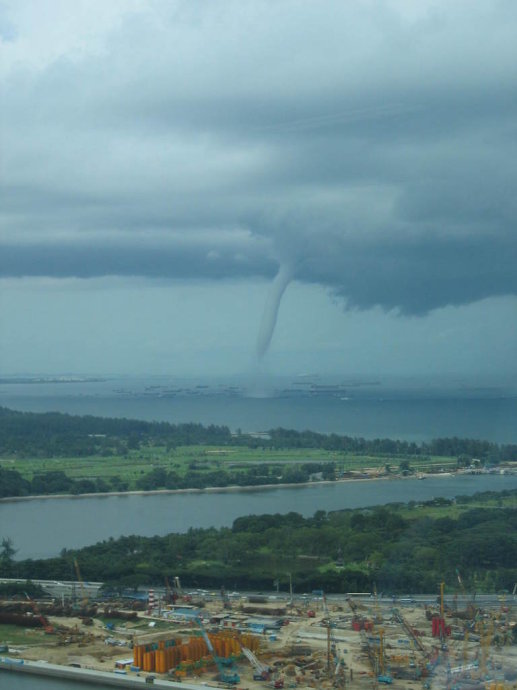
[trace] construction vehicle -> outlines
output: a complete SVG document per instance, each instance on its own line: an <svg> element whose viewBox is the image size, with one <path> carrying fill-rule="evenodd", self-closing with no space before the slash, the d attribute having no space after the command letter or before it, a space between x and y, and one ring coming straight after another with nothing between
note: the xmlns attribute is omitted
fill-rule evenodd
<svg viewBox="0 0 517 690"><path fill-rule="evenodd" d="M41 612L36 602L25 592L25 595L31 606L35 615L41 623L43 627L46 634L55 634L56 631L47 618Z"/></svg>
<svg viewBox="0 0 517 690"><path fill-rule="evenodd" d="M166 604L175 604L178 598L177 591L172 589L167 575L165 575L166 595Z"/></svg>
<svg viewBox="0 0 517 690"><path fill-rule="evenodd" d="M387 675L382 675L382 674L377 677L377 681L380 683L388 684L392 684L393 683L393 679L391 676Z"/></svg>
<svg viewBox="0 0 517 690"><path fill-rule="evenodd" d="M74 559L74 567L76 572L77 580L79 581L82 597L79 609L77 612L78 616L81 620L83 625L93 625L93 620L92 616L96 614L96 607L90 605L90 601L89 596L86 590L77 559Z"/></svg>
<svg viewBox="0 0 517 690"><path fill-rule="evenodd" d="M416 633L414 628L407 622L400 610L396 609L393 609L392 614L394 620L401 624L408 636L413 642L414 646L423 654L426 655L426 649L419 637Z"/></svg>
<svg viewBox="0 0 517 690"><path fill-rule="evenodd" d="M223 609L227 610L231 610L232 606L230 600L226 591L225 590L224 585L222 585L220 590L220 594L223 606Z"/></svg>
<svg viewBox="0 0 517 690"><path fill-rule="evenodd" d="M334 665L334 669L337 669L339 662L337 654L337 648L335 639L333 634L330 614L327 603L326 596L323 594L323 606L325 614L325 618L327 631L327 672L329 676L332 674L331 662L333 659Z"/></svg>
<svg viewBox="0 0 517 690"><path fill-rule="evenodd" d="M189 594L184 593L179 577L175 576L173 579L173 590L176 595L176 599L181 599L186 602L191 602L193 597Z"/></svg>
<svg viewBox="0 0 517 690"><path fill-rule="evenodd" d="M224 667L223 660L217 655L201 620L197 617L193 619L200 629L201 633L209 651L215 662L218 669L219 679L221 682L234 685L240 683L240 676L236 673L227 671Z"/></svg>
<svg viewBox="0 0 517 690"><path fill-rule="evenodd" d="M474 591L469 602L468 595L463 582L460 572L458 568L456 568L455 571L458 582L461 588L461 591L464 599L465 607L465 611L456 611L456 616L459 618L467 619L471 620L475 618L477 610L476 608L475 601L476 593ZM457 601L457 595L455 595L455 601Z"/></svg>
<svg viewBox="0 0 517 690"><path fill-rule="evenodd" d="M245 657L249 660L255 671L253 675L253 680L269 680L271 670L268 666L259 661L253 652L249 649L245 647L241 647L243 653Z"/></svg>
<svg viewBox="0 0 517 690"><path fill-rule="evenodd" d="M386 662L384 642L384 629L380 628L379 632L378 670L377 681L384 684L392 684L393 680L391 674L387 671L386 666Z"/></svg>

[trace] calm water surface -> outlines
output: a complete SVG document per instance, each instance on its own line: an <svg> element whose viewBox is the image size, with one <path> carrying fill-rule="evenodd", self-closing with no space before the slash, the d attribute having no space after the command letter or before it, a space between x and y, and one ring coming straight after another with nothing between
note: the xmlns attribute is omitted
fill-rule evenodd
<svg viewBox="0 0 517 690"><path fill-rule="evenodd" d="M299 512L306 517L321 509L328 511L415 500L426 500L439 496L451 498L457 495L474 493L480 491L517 488L517 476L490 475L486 476L460 476L430 478L423 481L414 479L398 480L375 480L331 483L311 486L248 491L137 495L83 498L45 499L0 503L0 536L10 537L18 551L17 558L41 558L58 555L62 548L77 548L110 538L133 534L148 536L187 531L191 527L230 526L237 517L252 514Z"/></svg>
<svg viewBox="0 0 517 690"><path fill-rule="evenodd" d="M61 680L36 677L0 671L0 690L84 690L88 688L97 688L100 690L112 690L113 686L97 685L88 685L84 683L77 683L67 680Z"/></svg>
<svg viewBox="0 0 517 690"><path fill-rule="evenodd" d="M375 385L349 386L344 378L341 384L345 387L341 394L312 397L294 393L284 398L282 390L300 388L292 380L275 378L268 391L241 387L237 395L226 393L219 387L232 383L242 383L239 379L218 383L212 382L207 393L201 381L175 380L165 377L136 379L121 378L91 383L0 384L0 405L18 410L41 412L49 411L163 421L175 423L190 422L225 425L233 430L258 431L280 427L373 438L385 437L413 441L420 441L449 436L484 439L501 443L517 443L517 385L472 388L458 382L427 380L384 380ZM190 393L162 397L152 386L173 384L179 387L187 386ZM329 383L318 378L319 383Z"/></svg>

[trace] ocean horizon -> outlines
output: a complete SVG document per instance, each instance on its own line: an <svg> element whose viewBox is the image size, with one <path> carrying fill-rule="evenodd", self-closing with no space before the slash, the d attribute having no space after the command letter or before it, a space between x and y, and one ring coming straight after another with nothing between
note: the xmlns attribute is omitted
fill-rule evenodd
<svg viewBox="0 0 517 690"><path fill-rule="evenodd" d="M233 431L258 432L280 427L368 438L388 438L420 442L442 437L476 438L504 444L517 443L517 389L512 381L473 381L457 378L354 376L322 376L314 374L286 377L266 377L240 376L191 378L168 376L99 376L26 374L0 377L0 405L20 411L46 412L53 411L72 414L130 418L175 423L193 423L225 425Z"/></svg>

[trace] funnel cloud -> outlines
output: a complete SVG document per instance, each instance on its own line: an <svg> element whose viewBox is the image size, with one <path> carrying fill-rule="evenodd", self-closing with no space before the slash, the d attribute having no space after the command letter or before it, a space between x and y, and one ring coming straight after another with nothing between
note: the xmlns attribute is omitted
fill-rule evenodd
<svg viewBox="0 0 517 690"><path fill-rule="evenodd" d="M293 271L290 265L285 264L280 266L279 270L271 285L265 304L261 320L257 339L256 352L259 359L263 357L269 348L275 328L281 301L285 291L293 277Z"/></svg>
<svg viewBox="0 0 517 690"><path fill-rule="evenodd" d="M63 323L78 310L79 296L60 310L58 295L73 283L105 310L105 300L96 301L96 284L125 285L109 293L127 316L135 303L129 286L142 285L141 300L159 287L179 309L185 292L218 292L219 318L233 324L232 295L240 298L247 326L224 352L231 365L240 350L263 357L270 346L282 298L295 272L289 308L303 310L307 295L322 294L345 320L359 318L405 323L421 344L420 330L442 310L457 309L474 326L486 320L493 300L517 305L517 137L516 63L517 3L508 1L380 0L374 3L317 2L203 3L190 0L118 0L68 4L53 0L7 0L0 2L2 186L0 209L0 281L11 289L14 318L0 299L0 357L24 370L24 362L15 358L18 342L30 343L29 322L19 323L22 299L42 288L49 310ZM215 353L232 327L212 328L215 317L200 297L198 307L180 313L167 336L138 342L141 347L188 352L199 343ZM515 342L514 317L492 323L503 349ZM288 334L307 352L316 341L316 330L306 336ZM314 346L314 354L339 326L339 316ZM336 354L348 347L348 336L333 338ZM118 352L124 339L113 334L113 352ZM263 285L271 283L265 307L261 301ZM1 349L12 326L13 342ZM96 328L94 308L87 323ZM264 309L256 342L257 320Z"/></svg>

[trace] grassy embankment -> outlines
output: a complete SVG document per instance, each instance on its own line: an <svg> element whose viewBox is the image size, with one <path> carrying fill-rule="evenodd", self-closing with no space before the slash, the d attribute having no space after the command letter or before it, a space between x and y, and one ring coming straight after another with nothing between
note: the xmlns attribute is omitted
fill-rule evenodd
<svg viewBox="0 0 517 690"><path fill-rule="evenodd" d="M409 503L397 507L397 513L405 519L414 520L430 517L434 519L449 518L456 520L465 512L477 509L487 509L517 508L517 494L514 490L507 495L502 492L487 492L479 493L464 498L460 496L453 500L441 498L437 498L425 501L421 504Z"/></svg>
<svg viewBox="0 0 517 690"><path fill-rule="evenodd" d="M0 624L0 641L13 646L35 646L40 645L45 642L44 632L42 628L21 628L21 627L9 624Z"/></svg>

